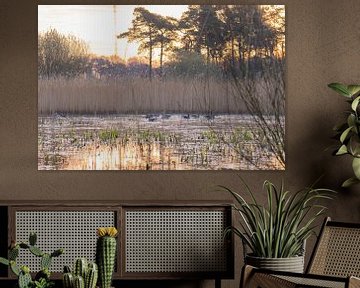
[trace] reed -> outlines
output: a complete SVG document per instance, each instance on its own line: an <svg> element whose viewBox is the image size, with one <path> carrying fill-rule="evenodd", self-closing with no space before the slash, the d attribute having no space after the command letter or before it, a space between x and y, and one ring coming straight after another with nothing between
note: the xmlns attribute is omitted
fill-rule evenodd
<svg viewBox="0 0 360 288"><path fill-rule="evenodd" d="M142 78L129 78L107 79L85 79L81 78L69 79L60 78L52 79L38 79L38 107L39 115L46 115L58 112L76 114L104 114L108 113L131 114L162 113L246 113L245 105L241 105L238 99L234 99L234 89L231 81L221 81L217 79L156 79L150 80Z"/></svg>

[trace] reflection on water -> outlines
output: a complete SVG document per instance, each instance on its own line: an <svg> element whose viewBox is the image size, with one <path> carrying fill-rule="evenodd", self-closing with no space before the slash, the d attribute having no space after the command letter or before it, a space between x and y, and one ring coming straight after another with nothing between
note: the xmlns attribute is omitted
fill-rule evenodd
<svg viewBox="0 0 360 288"><path fill-rule="evenodd" d="M125 144L120 144L109 146L104 145L96 147L91 147L83 150L82 153L74 155L68 159L63 167L64 170L145 170L173 170L180 167L183 170L192 169L191 166L185 163L185 165L180 163L179 159L170 149L165 147L159 143L152 143L145 146L132 143Z"/></svg>
<svg viewBox="0 0 360 288"><path fill-rule="evenodd" d="M258 169L277 170L284 169L276 159L260 141L261 135L255 129L251 117L238 115L219 115L211 119L204 115L122 115L102 117L90 116L63 116L39 117L39 153L38 166L40 170L195 170L215 170L224 169L253 170Z"/></svg>

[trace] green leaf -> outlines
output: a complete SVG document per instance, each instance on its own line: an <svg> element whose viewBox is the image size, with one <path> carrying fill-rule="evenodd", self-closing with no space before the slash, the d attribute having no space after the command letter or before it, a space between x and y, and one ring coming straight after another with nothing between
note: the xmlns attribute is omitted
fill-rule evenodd
<svg viewBox="0 0 360 288"><path fill-rule="evenodd" d="M348 151L355 157L359 157L360 155L360 139L358 135L356 134L355 134L351 136L347 146L348 147Z"/></svg>
<svg viewBox="0 0 360 288"><path fill-rule="evenodd" d="M351 113L351 115L350 113L347 119L347 123L349 127L354 126L355 126L356 122L356 117L355 115Z"/></svg>
<svg viewBox="0 0 360 288"><path fill-rule="evenodd" d="M348 85L347 88L348 91L351 96L353 96L360 92L360 85Z"/></svg>
<svg viewBox="0 0 360 288"><path fill-rule="evenodd" d="M360 158L355 157L353 160L352 165L353 170L356 177L356 178L360 180Z"/></svg>
<svg viewBox="0 0 360 288"><path fill-rule="evenodd" d="M346 145L342 145L338 150L336 153L336 155L343 155L348 153L348 149L347 149Z"/></svg>
<svg viewBox="0 0 360 288"><path fill-rule="evenodd" d="M350 91L349 93L348 88L346 85L339 83L332 83L327 86L332 89L341 95L349 98L351 97Z"/></svg>
<svg viewBox="0 0 360 288"><path fill-rule="evenodd" d="M351 178L350 178L343 182L342 187L347 188L353 185L360 183L360 180L354 177L353 177Z"/></svg>
<svg viewBox="0 0 360 288"><path fill-rule="evenodd" d="M356 97L352 102L351 107L353 111L357 111L356 110L360 100L360 96Z"/></svg>
<svg viewBox="0 0 360 288"><path fill-rule="evenodd" d="M352 129L352 127L349 127L341 134L340 139L341 143L345 143L344 142L346 139L349 133Z"/></svg>

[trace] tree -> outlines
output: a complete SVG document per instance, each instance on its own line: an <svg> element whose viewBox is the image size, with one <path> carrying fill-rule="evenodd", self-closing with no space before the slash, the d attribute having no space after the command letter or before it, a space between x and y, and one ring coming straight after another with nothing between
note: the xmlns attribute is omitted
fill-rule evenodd
<svg viewBox="0 0 360 288"><path fill-rule="evenodd" d="M180 20L179 27L182 32L182 40L185 50L194 51L201 54L204 49L206 53L206 58L209 63L210 59L217 61L222 58L223 54L222 53L226 42L225 39L225 30L224 23L218 18L217 14L218 10L216 5L189 5L188 10L183 13Z"/></svg>
<svg viewBox="0 0 360 288"><path fill-rule="evenodd" d="M61 34L56 29L52 29L42 34L39 34L38 39L38 75L41 77L47 77L47 78L60 76L69 77L73 77L85 72L88 61L88 46L83 40L71 35L66 36Z"/></svg>
<svg viewBox="0 0 360 288"><path fill-rule="evenodd" d="M159 45L160 51L160 74L162 77L163 71L163 62L164 50L171 47L171 43L175 40L177 35L175 30L177 26L177 21L175 18L169 17L163 17L159 15L154 14L153 24L157 28L158 32L154 40L155 44L155 45Z"/></svg>
<svg viewBox="0 0 360 288"><path fill-rule="evenodd" d="M176 19L170 17L166 17L153 13L142 7L138 7L134 9L134 17L132 21L132 25L127 32L122 33L116 37L121 38L127 38L128 42L136 42L140 43L139 52L148 50L149 54L149 78L151 81L152 75L152 62L154 48L159 47L160 49L160 71L162 71L164 50L172 41L175 37L172 31L175 27L176 23Z"/></svg>
<svg viewBox="0 0 360 288"><path fill-rule="evenodd" d="M284 11L283 6L279 5L272 5L270 6L266 6L263 10L263 14L264 22L267 23L271 23L271 26L273 30L273 37L272 39L274 48L277 48L277 55L276 56L281 58L285 56L285 15Z"/></svg>

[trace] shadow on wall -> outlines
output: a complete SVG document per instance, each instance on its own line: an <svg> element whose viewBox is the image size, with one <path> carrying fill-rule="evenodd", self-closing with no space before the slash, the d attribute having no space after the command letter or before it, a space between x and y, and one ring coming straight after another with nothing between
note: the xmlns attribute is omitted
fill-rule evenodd
<svg viewBox="0 0 360 288"><path fill-rule="evenodd" d="M336 106L332 111L322 111L326 113L318 113L309 119L309 123L320 123L320 125L309 125L308 134L303 135L303 143L298 143L299 146L306 146L294 148L299 149L300 153L295 152L293 155L298 155L298 160L293 163L302 163L300 158L306 155L310 155L305 166L309 169L307 173L302 173L303 180L304 185L310 185L320 177L316 185L318 187L322 187L332 189L338 192L334 200L329 200L327 204L328 210L325 214L337 221L359 222L360 216L360 184L351 186L350 188L342 188L341 186L344 181L353 175L351 158L347 155L343 156L333 156L332 153L338 147L339 141L332 138L334 135L333 127L343 121L341 112L346 110ZM339 117L334 117L334 113L339 114ZM309 143L308 145L304 145L304 143Z"/></svg>

